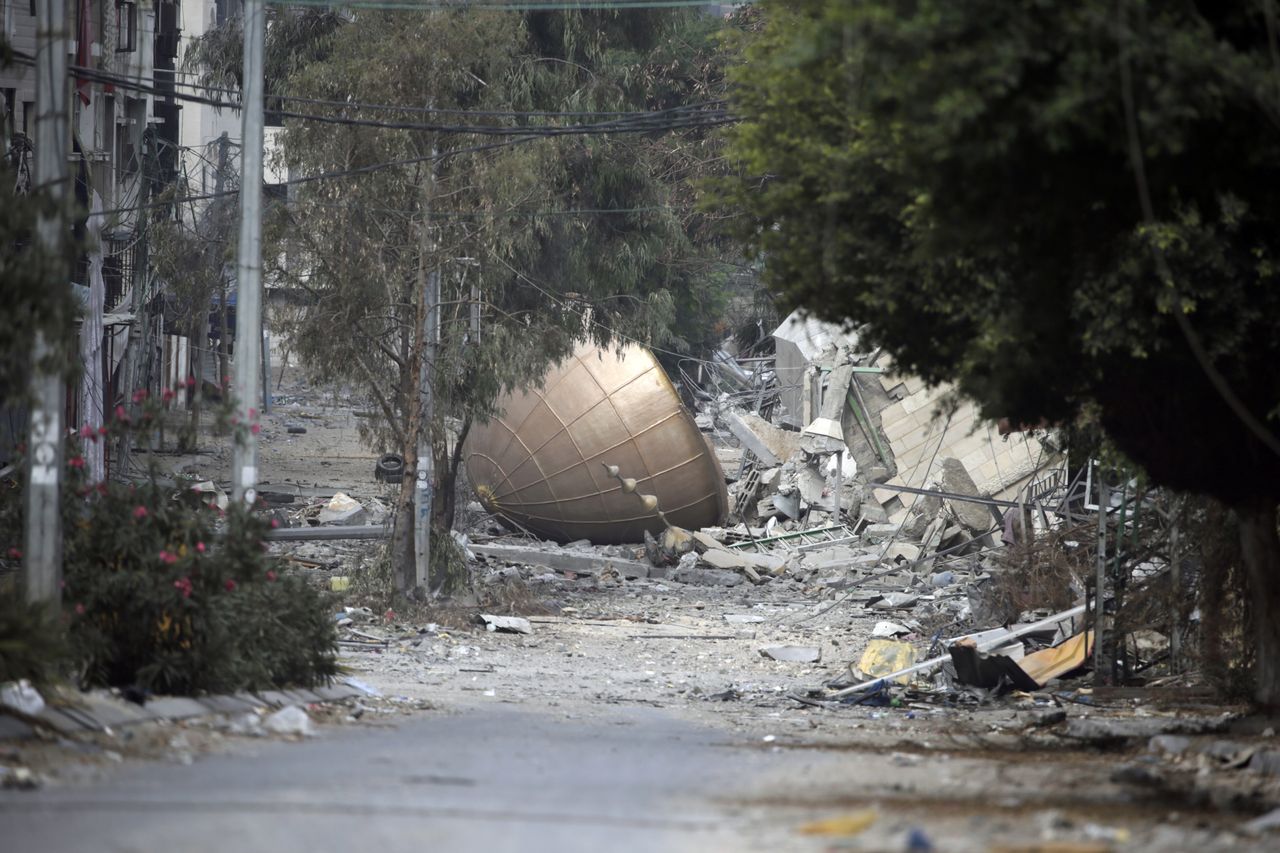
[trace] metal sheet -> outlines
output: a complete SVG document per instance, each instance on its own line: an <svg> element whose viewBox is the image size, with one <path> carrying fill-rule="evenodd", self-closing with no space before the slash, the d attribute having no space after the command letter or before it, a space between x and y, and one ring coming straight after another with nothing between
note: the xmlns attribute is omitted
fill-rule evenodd
<svg viewBox="0 0 1280 853"><path fill-rule="evenodd" d="M647 349L631 344L620 351L583 344L567 359L549 371L541 387L510 394L499 401L500 416L473 427L464 449L468 479L487 509L543 537L563 542L584 538L601 545L643 541L643 531L657 532L663 526L655 514L644 511L636 494L623 494L619 483L608 476L604 464L618 465L623 475L638 480L638 492L656 495L670 523L692 529L721 523L727 511L728 501L723 473L716 458L662 368Z"/></svg>

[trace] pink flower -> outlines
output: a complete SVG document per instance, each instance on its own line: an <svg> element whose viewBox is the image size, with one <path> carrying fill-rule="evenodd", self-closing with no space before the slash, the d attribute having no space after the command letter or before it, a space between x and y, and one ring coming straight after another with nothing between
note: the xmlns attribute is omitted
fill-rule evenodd
<svg viewBox="0 0 1280 853"><path fill-rule="evenodd" d="M148 391L144 388L140 388L135 391L132 396L133 403L140 403L147 399L148 395Z"/></svg>
<svg viewBox="0 0 1280 853"><path fill-rule="evenodd" d="M85 424L79 431L79 437L89 439L95 437L97 432L92 426Z"/></svg>
<svg viewBox="0 0 1280 853"><path fill-rule="evenodd" d="M274 529L279 528L280 524L279 519L273 516L270 521L270 526Z"/></svg>
<svg viewBox="0 0 1280 853"><path fill-rule="evenodd" d="M146 507L138 504L134 509L132 514L135 519L141 519L147 517L148 511Z"/></svg>
<svg viewBox="0 0 1280 853"><path fill-rule="evenodd" d="M176 396L174 391L167 388L163 390L162 397L163 402L167 403L173 400Z"/></svg>
<svg viewBox="0 0 1280 853"><path fill-rule="evenodd" d="M266 578L268 582L275 582L277 579L277 573L273 570L268 569L266 573Z"/></svg>
<svg viewBox="0 0 1280 853"><path fill-rule="evenodd" d="M257 409L252 407L248 409L248 416L250 420L256 419L258 415Z"/></svg>
<svg viewBox="0 0 1280 853"><path fill-rule="evenodd" d="M22 551L16 547L10 547L7 552L8 559L19 560L22 558Z"/></svg>
<svg viewBox="0 0 1280 853"><path fill-rule="evenodd" d="M175 554L166 550L162 550L159 554L159 559L166 564L172 564L178 561L179 557Z"/></svg>
<svg viewBox="0 0 1280 853"><path fill-rule="evenodd" d="M76 469L80 469L84 468L86 463L84 457L76 455L78 456L71 457L68 461L69 467Z"/></svg>
<svg viewBox="0 0 1280 853"><path fill-rule="evenodd" d="M194 388L196 384L196 381L194 377L188 377L185 384L189 388Z"/></svg>
<svg viewBox="0 0 1280 853"><path fill-rule="evenodd" d="M96 489L100 495L105 496L108 492L108 488L107 483L104 481L97 484Z"/></svg>
<svg viewBox="0 0 1280 853"><path fill-rule="evenodd" d="M253 423L250 429L252 434L256 435L260 433L261 427L259 423Z"/></svg>
<svg viewBox="0 0 1280 853"><path fill-rule="evenodd" d="M108 433L108 429L105 425L98 427L98 436L106 436Z"/></svg>
<svg viewBox="0 0 1280 853"><path fill-rule="evenodd" d="M193 585L189 577L184 577L173 582L173 585L175 589L179 590L184 598L188 598L191 596L193 589Z"/></svg>
<svg viewBox="0 0 1280 853"><path fill-rule="evenodd" d="M229 578L224 581L224 587L227 592L231 592L235 590L236 586L236 582L232 579Z"/></svg>
<svg viewBox="0 0 1280 853"><path fill-rule="evenodd" d="M85 612L85 607L83 603L77 603L74 608L77 615L83 615Z"/></svg>
<svg viewBox="0 0 1280 853"><path fill-rule="evenodd" d="M198 553L203 553L206 551L206 544L202 542L197 542L195 547Z"/></svg>
<svg viewBox="0 0 1280 853"><path fill-rule="evenodd" d="M396 614L392 609L388 609L384 615L384 620L388 622L392 621L396 618Z"/></svg>
<svg viewBox="0 0 1280 853"><path fill-rule="evenodd" d="M116 420L124 422L128 422L128 415L125 409L122 405L118 405L115 409L114 415Z"/></svg>

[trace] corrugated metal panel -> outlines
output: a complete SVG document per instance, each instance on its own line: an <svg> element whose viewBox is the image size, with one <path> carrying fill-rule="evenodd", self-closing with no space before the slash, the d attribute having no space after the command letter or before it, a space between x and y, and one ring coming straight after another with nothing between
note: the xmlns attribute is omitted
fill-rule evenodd
<svg viewBox="0 0 1280 853"><path fill-rule="evenodd" d="M654 494L672 524L694 529L722 522L728 504L724 478L716 457L681 402L668 377L647 349L632 345L618 351L585 344L547 374L543 386L508 395L499 404L502 415L473 428L464 450L469 481L488 509L541 536L563 542L586 538L600 545L642 541L644 531L658 532L663 526L654 514L644 512L637 496L621 493L620 484L607 476L604 464L618 465L623 475L637 479L640 492Z"/></svg>

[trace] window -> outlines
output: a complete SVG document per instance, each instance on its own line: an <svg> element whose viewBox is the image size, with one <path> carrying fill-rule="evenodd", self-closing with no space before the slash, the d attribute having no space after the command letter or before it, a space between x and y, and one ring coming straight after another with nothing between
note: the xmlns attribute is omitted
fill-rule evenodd
<svg viewBox="0 0 1280 853"><path fill-rule="evenodd" d="M116 53L135 52L137 45L137 3L133 0L117 0L116 7L117 40Z"/></svg>

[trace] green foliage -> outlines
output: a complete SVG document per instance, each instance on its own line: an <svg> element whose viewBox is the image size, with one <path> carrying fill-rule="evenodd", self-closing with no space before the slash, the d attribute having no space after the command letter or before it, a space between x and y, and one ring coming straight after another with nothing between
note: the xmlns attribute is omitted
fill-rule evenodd
<svg viewBox="0 0 1280 853"><path fill-rule="evenodd" d="M56 210L47 195L37 192L27 195L16 192L17 179L7 159L0 162L0 281L4 299L3 321L0 325L0 403L19 406L28 399L33 347L37 332L41 332L51 350L45 367L73 374L76 339L71 332L79 315L79 307L67 285L69 265L65 260L75 248L70 231L65 235L60 252L49 252L36 242L36 224L39 216L55 216Z"/></svg>
<svg viewBox="0 0 1280 853"><path fill-rule="evenodd" d="M765 257L767 280L789 306L802 305L829 319L854 321L893 353L900 366L933 382L953 381L992 417L1066 422L1091 405L1119 448L1166 485L1214 494L1230 502L1280 496L1280 460L1228 409L1174 318L1183 314L1228 386L1273 433L1280 432L1280 336L1274 334L1280 299L1273 259L1280 250L1280 151L1272 143L1280 78L1269 54L1264 3L1154 4L1139 2L909 2L905 0L806 0L765 3L761 32L738 40L743 62L732 71L735 107L746 119L730 133L730 150L741 175L719 186L720 200L744 211L731 225L753 257ZM1135 172L1138 161L1150 187L1151 219L1145 217Z"/></svg>
<svg viewBox="0 0 1280 853"><path fill-rule="evenodd" d="M69 449L64 494L64 610L72 658L84 686L132 686L167 694L192 694L318 685L335 675L335 630L327 598L266 552L263 536L269 524L263 517L236 505L224 512L162 479L153 463L148 478L138 483L84 482L84 463L74 445ZM0 545L15 549L20 539L21 513L6 505ZM121 408L105 433L83 432L80 441L108 440L134 428ZM137 426L145 430L159 418L164 401L145 401ZM5 493L6 501L21 494L16 488Z"/></svg>
<svg viewBox="0 0 1280 853"><path fill-rule="evenodd" d="M67 640L62 626L59 622L57 609L49 606L29 604L19 593L15 585L0 590L0 684L26 678L39 685L58 681L65 676L69 655Z"/></svg>

